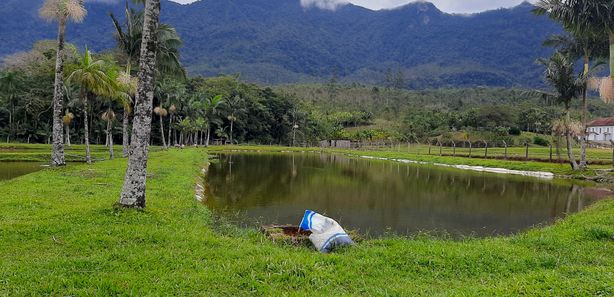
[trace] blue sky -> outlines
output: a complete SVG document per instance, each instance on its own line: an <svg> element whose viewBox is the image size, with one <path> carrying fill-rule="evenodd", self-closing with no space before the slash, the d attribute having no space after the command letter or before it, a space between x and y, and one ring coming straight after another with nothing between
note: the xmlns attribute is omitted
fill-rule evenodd
<svg viewBox="0 0 614 297"><path fill-rule="evenodd" d="M511 7L520 4L524 0L432 0L432 2L440 9L446 12L455 13L467 13L476 12L504 7ZM321 2L325 4L349 2L372 9L393 8L413 1L410 0L312 0L312 2ZM181 3L190 3L196 0L170 0Z"/></svg>

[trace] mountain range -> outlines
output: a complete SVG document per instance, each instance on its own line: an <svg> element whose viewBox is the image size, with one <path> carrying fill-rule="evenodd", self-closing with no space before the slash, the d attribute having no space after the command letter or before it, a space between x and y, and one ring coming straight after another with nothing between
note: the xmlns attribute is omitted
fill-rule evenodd
<svg viewBox="0 0 614 297"><path fill-rule="evenodd" d="M532 5L527 2L510 9L501 9L468 15L445 13L429 2L415 2L393 9L375 11L350 4L340 6L333 10L302 6L299 0L204 0L185 5L162 0L162 21L176 27L183 40L182 61L191 75L211 75L241 73L243 80L266 84L327 81L335 75L340 81L373 84L383 84L388 73L403 73L403 87L410 88L467 87L479 86L530 87L542 85L542 69L533 61L550 54L552 50L541 46L548 35L562 32L560 27L544 17L536 17L531 13ZM47 23L37 15L43 0L2 0L0 6L0 57L28 49L39 39L55 39L56 24ZM67 41L99 52L115 46L109 11L123 18L124 0L85 1L88 15L82 24L68 24Z"/></svg>

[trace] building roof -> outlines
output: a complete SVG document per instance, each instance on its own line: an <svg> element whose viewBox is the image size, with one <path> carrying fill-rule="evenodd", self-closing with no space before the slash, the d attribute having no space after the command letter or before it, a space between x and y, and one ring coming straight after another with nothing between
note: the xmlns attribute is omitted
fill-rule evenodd
<svg viewBox="0 0 614 297"><path fill-rule="evenodd" d="M587 124L588 127L592 127L609 126L614 126L614 118L600 118L602 119L597 119L592 121Z"/></svg>

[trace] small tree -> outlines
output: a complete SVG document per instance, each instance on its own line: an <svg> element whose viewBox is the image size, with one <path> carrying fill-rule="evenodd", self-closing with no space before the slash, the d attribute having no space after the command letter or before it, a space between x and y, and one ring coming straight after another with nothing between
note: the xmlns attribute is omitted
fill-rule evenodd
<svg viewBox="0 0 614 297"><path fill-rule="evenodd" d="M86 162L91 164L91 159L89 137L88 106L88 98L90 93L101 96L112 97L116 95L118 87L115 74L109 72L110 70L106 62L102 60L93 60L90 50L86 49L85 53L76 68L70 75L67 80L68 83L77 84L80 88L80 95L83 105L86 152Z"/></svg>

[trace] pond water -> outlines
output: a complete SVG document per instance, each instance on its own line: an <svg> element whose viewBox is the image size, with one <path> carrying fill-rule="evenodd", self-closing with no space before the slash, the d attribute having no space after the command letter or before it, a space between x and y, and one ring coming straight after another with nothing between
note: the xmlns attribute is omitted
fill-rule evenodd
<svg viewBox="0 0 614 297"><path fill-rule="evenodd" d="M32 162L0 162L0 181L7 180L41 170L43 168L40 163Z"/></svg>
<svg viewBox="0 0 614 297"><path fill-rule="evenodd" d="M344 156L314 153L278 154L258 153L220 154L219 159L211 163L206 179L205 204L214 210L220 212L244 225L256 226L260 224L298 224L305 210L310 209L334 218L346 229L357 230L362 234L376 236L386 233L409 235L420 231L437 232L446 232L454 236L462 235L485 236L511 234L541 224L548 224L568 214L579 211L597 200L607 196L609 191L583 187L560 180L550 181L526 177L491 174L428 166L385 161L358 159Z"/></svg>

